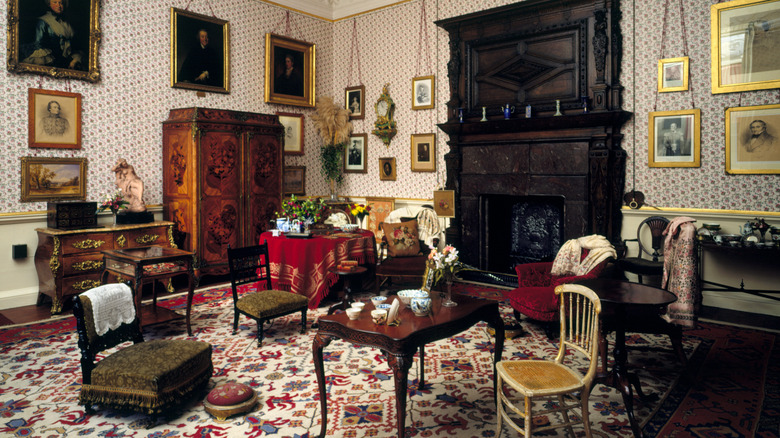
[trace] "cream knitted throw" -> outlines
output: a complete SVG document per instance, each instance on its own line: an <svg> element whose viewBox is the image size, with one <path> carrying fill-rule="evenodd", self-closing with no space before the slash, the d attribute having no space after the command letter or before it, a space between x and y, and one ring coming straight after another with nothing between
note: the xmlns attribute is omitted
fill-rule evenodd
<svg viewBox="0 0 780 438"><path fill-rule="evenodd" d="M578 276L586 274L599 264L608 258L616 258L616 252L612 244L603 236L596 234L566 241L557 254L552 266L551 274L556 276L573 275ZM580 262L581 254L583 249L588 249L590 253Z"/></svg>
<svg viewBox="0 0 780 438"><path fill-rule="evenodd" d="M101 336L108 332L109 329L114 330L123 323L131 323L135 318L135 309L133 301L133 293L129 286L121 283L98 286L82 294L89 299L92 305L94 324L97 335Z"/></svg>

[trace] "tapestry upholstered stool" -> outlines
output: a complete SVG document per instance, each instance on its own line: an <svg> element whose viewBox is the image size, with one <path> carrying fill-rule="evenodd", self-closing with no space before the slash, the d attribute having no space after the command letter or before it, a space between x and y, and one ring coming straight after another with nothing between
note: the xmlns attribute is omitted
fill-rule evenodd
<svg viewBox="0 0 780 438"><path fill-rule="evenodd" d="M246 385L235 382L227 382L216 387L209 393L204 404L205 410L222 422L228 417L242 413L248 412L253 409L257 402L257 394L253 389Z"/></svg>

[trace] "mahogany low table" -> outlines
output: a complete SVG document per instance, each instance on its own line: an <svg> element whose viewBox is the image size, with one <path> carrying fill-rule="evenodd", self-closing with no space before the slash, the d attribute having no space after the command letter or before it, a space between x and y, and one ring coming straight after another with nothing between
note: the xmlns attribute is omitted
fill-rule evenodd
<svg viewBox="0 0 780 438"><path fill-rule="evenodd" d="M442 307L439 295L433 293L433 304L431 314L424 317L415 316L409 308L402 303L399 315L401 321L399 326L377 325L372 322L370 313L375 307L368 303L357 320L350 320L345 313L340 313L324 316L319 319L319 327L313 342L313 355L319 390L322 424L319 436L324 438L327 428L327 398L323 359L323 348L335 339L341 339L353 344L358 344L381 349L394 375L396 399L398 437L404 436L408 371L412 364L415 351L420 350L420 371L419 388L424 387L424 344L451 337L469 328L480 321L485 321L495 328L494 376L496 363L501 360L504 340L504 323L499 313L498 302L459 295L454 298L458 305L454 307ZM393 296L386 301L390 304L399 297ZM494 394L496 382L494 378Z"/></svg>

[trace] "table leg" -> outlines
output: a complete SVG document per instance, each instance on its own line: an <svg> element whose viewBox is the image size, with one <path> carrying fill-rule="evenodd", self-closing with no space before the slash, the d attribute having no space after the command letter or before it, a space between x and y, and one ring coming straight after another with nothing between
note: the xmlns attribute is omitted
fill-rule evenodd
<svg viewBox="0 0 780 438"><path fill-rule="evenodd" d="M324 438L327 427L327 403L326 380L324 374L323 353L323 348L328 345L333 339L333 337L318 334L315 335L312 345L313 358L318 385L321 411L321 429L319 435L320 438Z"/></svg>
<svg viewBox="0 0 780 438"><path fill-rule="evenodd" d="M413 362L413 353L408 355L392 355L386 353L388 364L393 371L395 381L397 420L397 436L401 438L405 437L405 427L406 403L408 384L408 372Z"/></svg>
<svg viewBox="0 0 780 438"><path fill-rule="evenodd" d="M637 379L634 383L637 387L639 392L638 379L634 375L632 379L628 374L626 365L627 361L627 353L625 345L625 312L621 308L616 316L617 324L615 332L615 343L614 352L615 362L612 373L612 385L621 393L634 436L637 438L641 438L643 435L634 415L633 406L633 394L631 386L631 380Z"/></svg>
<svg viewBox="0 0 780 438"><path fill-rule="evenodd" d="M188 267L188 292L186 312L186 325L187 331L189 336L192 336L191 321L191 311L194 294L194 270L191 261L187 263Z"/></svg>
<svg viewBox="0 0 780 438"><path fill-rule="evenodd" d="M493 367L494 375L493 383L494 389L494 399L497 395L497 379L496 365L502 358L502 356L505 338L505 325L502 317L496 312L491 317L492 320L486 322L494 327L495 331L494 348L494 363Z"/></svg>
<svg viewBox="0 0 780 438"><path fill-rule="evenodd" d="M423 390L425 382L424 373L424 356L425 358L424 349L424 345L421 345L419 349L419 376L418 389Z"/></svg>

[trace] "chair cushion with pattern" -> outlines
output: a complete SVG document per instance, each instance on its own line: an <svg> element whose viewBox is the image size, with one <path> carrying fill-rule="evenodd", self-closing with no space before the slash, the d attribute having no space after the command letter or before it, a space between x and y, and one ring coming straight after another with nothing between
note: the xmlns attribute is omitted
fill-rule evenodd
<svg viewBox="0 0 780 438"><path fill-rule="evenodd" d="M236 303L237 308L241 311L249 313L260 319L266 318L300 309L308 304L308 300L305 296L290 292L275 290L265 290L254 293L250 293L243 296Z"/></svg>
<svg viewBox="0 0 780 438"><path fill-rule="evenodd" d="M389 257L394 257L415 256L420 254L420 245L417 221L412 220L398 223L383 223L382 228L387 240L387 252Z"/></svg>

